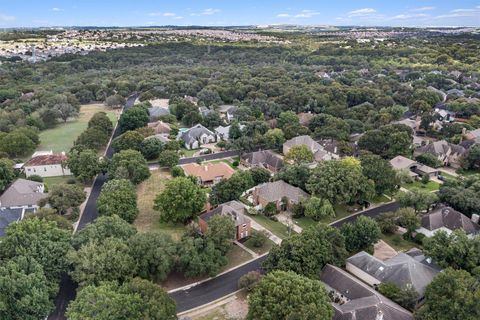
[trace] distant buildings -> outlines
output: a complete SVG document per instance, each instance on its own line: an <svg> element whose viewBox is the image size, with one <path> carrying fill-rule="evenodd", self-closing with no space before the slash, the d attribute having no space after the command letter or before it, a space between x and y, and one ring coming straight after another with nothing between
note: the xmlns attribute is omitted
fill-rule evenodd
<svg viewBox="0 0 480 320"><path fill-rule="evenodd" d="M454 168L460 168L460 161L466 152L465 148L461 146L450 143L444 140L440 140L425 145L418 148L414 151L414 156L416 157L423 154L428 154L432 155L438 159L444 166L450 166Z"/></svg>

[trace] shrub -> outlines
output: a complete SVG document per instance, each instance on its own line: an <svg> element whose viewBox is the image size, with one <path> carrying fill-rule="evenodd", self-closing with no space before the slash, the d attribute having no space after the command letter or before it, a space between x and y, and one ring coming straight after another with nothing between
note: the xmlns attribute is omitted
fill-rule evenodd
<svg viewBox="0 0 480 320"><path fill-rule="evenodd" d="M241 277L240 278L238 282L238 287L241 289L245 289L249 292L253 290L257 284L261 279L262 275L257 271L250 271L250 272L246 274Z"/></svg>
<svg viewBox="0 0 480 320"><path fill-rule="evenodd" d="M185 175L185 174L182 168L178 166L175 166L171 168L171 173L172 177L184 177Z"/></svg>
<svg viewBox="0 0 480 320"><path fill-rule="evenodd" d="M233 161L232 166L234 167L238 167L239 166L239 162L240 161L237 160Z"/></svg>
<svg viewBox="0 0 480 320"><path fill-rule="evenodd" d="M251 235L249 240L254 247L259 248L263 246L264 245L268 238L265 232L263 231L256 231L254 230Z"/></svg>
<svg viewBox="0 0 480 320"><path fill-rule="evenodd" d="M267 204L263 210L263 214L268 217L270 217L276 214L277 212L277 208L275 203L273 202L271 202Z"/></svg>
<svg viewBox="0 0 480 320"><path fill-rule="evenodd" d="M76 180L74 178L70 178L68 179L67 179L66 183L69 184L76 184Z"/></svg>
<svg viewBox="0 0 480 320"><path fill-rule="evenodd" d="M423 244L423 240L426 236L425 235L421 233L417 233L413 239L415 243L422 245Z"/></svg>
<svg viewBox="0 0 480 320"><path fill-rule="evenodd" d="M39 182L43 182L43 177L42 177L38 175L32 175L27 178L27 179L32 181Z"/></svg>

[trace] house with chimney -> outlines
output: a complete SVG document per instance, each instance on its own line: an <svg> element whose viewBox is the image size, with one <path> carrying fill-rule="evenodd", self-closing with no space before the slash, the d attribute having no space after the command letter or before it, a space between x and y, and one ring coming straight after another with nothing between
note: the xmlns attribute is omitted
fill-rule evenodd
<svg viewBox="0 0 480 320"><path fill-rule="evenodd" d="M444 166L450 166L454 168L459 168L461 158L466 154L466 149L462 146L450 143L444 140L440 140L425 145L415 149L414 153L414 157L424 154L430 154L437 158Z"/></svg>
<svg viewBox="0 0 480 320"><path fill-rule="evenodd" d="M240 240L245 238L251 235L251 221L246 215L247 211L247 207L240 202L234 200L220 205L200 215L198 219L198 224L201 232L204 234L208 232L208 225L211 218L217 215L221 216L225 216L231 218L235 225L235 239Z"/></svg>
<svg viewBox="0 0 480 320"><path fill-rule="evenodd" d="M473 237L480 234L480 225L471 219L460 212L448 206L439 206L428 214L423 215L421 219L421 226L415 231L423 234L427 237L432 237L437 232L441 230L449 234L458 229L464 230L469 237Z"/></svg>

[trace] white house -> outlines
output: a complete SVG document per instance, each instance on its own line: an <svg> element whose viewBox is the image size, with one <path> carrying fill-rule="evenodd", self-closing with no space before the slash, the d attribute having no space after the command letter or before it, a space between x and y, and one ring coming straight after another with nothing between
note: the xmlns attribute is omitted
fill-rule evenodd
<svg viewBox="0 0 480 320"><path fill-rule="evenodd" d="M68 168L67 168L65 163L68 158L64 153L55 154L51 153L43 153L41 154L34 154L32 158L24 164L24 170L27 177L34 175L45 177L64 176L72 174Z"/></svg>
<svg viewBox="0 0 480 320"><path fill-rule="evenodd" d="M180 132L176 140L181 140L184 142L185 148L190 149L198 149L202 145L210 143L216 142L216 137L215 133L206 128L200 124L198 124L183 132Z"/></svg>

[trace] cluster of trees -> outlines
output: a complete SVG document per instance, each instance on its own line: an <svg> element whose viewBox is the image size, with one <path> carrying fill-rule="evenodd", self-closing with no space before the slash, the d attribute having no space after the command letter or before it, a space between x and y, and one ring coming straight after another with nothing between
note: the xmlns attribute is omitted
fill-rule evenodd
<svg viewBox="0 0 480 320"><path fill-rule="evenodd" d="M105 112L98 112L89 120L87 129L84 130L77 138L74 144L74 149L87 149L98 150L106 146L110 138L111 134L113 130L113 125L111 121Z"/></svg>
<svg viewBox="0 0 480 320"><path fill-rule="evenodd" d="M477 187L480 180L480 175L474 175L469 177L450 180L445 182L440 188L438 195L441 201L446 203L457 210L468 216L480 212L480 189Z"/></svg>
<svg viewBox="0 0 480 320"><path fill-rule="evenodd" d="M15 129L7 133L0 131L0 157L7 157L14 158L23 156L31 154L40 143L39 134L38 128L29 126Z"/></svg>

